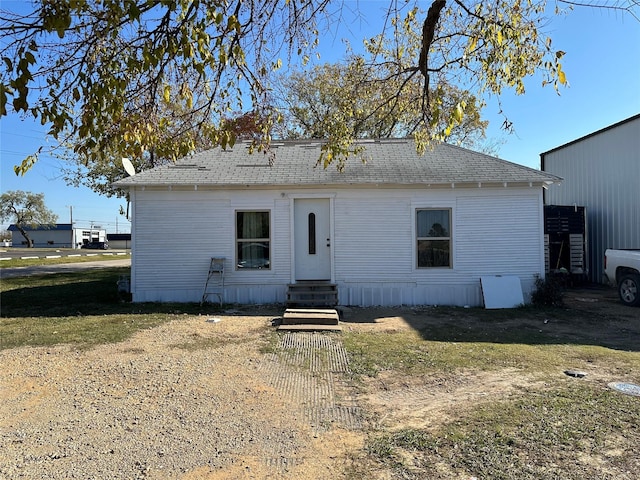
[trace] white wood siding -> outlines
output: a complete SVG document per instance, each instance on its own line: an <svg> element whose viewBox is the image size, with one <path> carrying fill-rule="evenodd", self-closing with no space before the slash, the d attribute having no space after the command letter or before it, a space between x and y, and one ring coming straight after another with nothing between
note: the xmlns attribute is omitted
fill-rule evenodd
<svg viewBox="0 0 640 480"><path fill-rule="evenodd" d="M479 273L495 275L533 275L539 273L541 265L539 252L541 245L540 227L535 220L540 217L541 206L537 198L530 196L494 195L480 197L472 196L459 198L457 204L456 227L456 270L471 275Z"/></svg>
<svg viewBox="0 0 640 480"><path fill-rule="evenodd" d="M369 190L340 194L335 201L335 236L333 244L335 249L335 274L340 303L348 305L397 305L414 303L409 299L416 287L415 279L411 278L411 272L413 268L413 253L411 199L407 196L398 198L398 192L378 191Z"/></svg>
<svg viewBox="0 0 640 480"><path fill-rule="evenodd" d="M542 203L540 189L517 189L487 189L410 192L403 198L397 198L398 192L373 191L339 196L335 200L336 258L336 281L339 287L340 301L345 304L368 305L419 304L478 305L482 303L479 275L520 275L526 299L530 295L536 276L544 276L544 256L542 226ZM415 211L420 208L452 208L453 268L416 269Z"/></svg>
<svg viewBox="0 0 640 480"><path fill-rule="evenodd" d="M232 259L233 243L229 243L229 200L218 196L193 195L198 192L166 192L145 191L136 193L134 207L132 266L132 292L136 301L198 301L202 295L211 256ZM228 260L224 268L229 269L231 265Z"/></svg>
<svg viewBox="0 0 640 480"><path fill-rule="evenodd" d="M401 199L374 192L353 197L345 197L335 199L335 236L333 244L335 249L336 281L341 282L375 282L379 279L403 281L413 265L411 207L409 198Z"/></svg>
<svg viewBox="0 0 640 480"><path fill-rule="evenodd" d="M264 303L285 300L289 271L288 202L274 199L272 194L264 195L242 194L232 195L209 191L159 191L148 190L136 192L134 204L132 275L132 291L135 301L160 301L193 302L201 299L211 257L225 257L225 303ZM270 210L272 268L268 270L235 270L235 211L240 210L258 210Z"/></svg>
<svg viewBox="0 0 640 480"><path fill-rule="evenodd" d="M544 275L541 190L537 188L468 189L370 189L313 191L314 197L333 198L332 239L334 278L338 286L340 303L346 305L478 305L482 303L479 276L486 274L519 275L527 298L536 275ZM292 273L292 201L307 193L303 191L169 191L145 190L134 193L132 288L134 301L200 301L211 256L226 257L225 303L283 303ZM420 269L416 267L415 213L418 208L444 208L452 211L453 263L452 268ZM269 210L271 214L271 270L235 270L235 211L252 209Z"/></svg>

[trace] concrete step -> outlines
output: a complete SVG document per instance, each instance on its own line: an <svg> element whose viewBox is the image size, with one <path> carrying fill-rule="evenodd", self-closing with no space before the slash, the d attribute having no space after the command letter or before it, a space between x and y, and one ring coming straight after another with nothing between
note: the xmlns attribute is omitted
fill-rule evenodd
<svg viewBox="0 0 640 480"><path fill-rule="evenodd" d="M280 324L275 330L282 331L334 331L338 332L342 331L342 327L338 325L330 325L308 324L302 324L290 325Z"/></svg>
<svg viewBox="0 0 640 480"><path fill-rule="evenodd" d="M323 325L338 325L339 321L339 317L338 312L334 309L318 309L304 308L300 309L296 308L287 308L284 314L282 324L285 325L298 325L302 324Z"/></svg>

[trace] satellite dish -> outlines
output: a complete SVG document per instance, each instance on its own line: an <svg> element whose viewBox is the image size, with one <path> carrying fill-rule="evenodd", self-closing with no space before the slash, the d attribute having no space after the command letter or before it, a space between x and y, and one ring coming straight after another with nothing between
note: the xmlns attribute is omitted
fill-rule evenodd
<svg viewBox="0 0 640 480"><path fill-rule="evenodd" d="M122 163L125 170L130 176L134 176L136 173L135 168L129 158L123 157L122 159Z"/></svg>

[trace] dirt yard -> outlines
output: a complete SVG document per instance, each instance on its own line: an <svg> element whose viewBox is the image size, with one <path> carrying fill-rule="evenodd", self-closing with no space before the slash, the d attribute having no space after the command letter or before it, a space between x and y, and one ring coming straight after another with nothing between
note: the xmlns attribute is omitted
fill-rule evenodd
<svg viewBox="0 0 640 480"><path fill-rule="evenodd" d="M52 348L23 348L0 351L0 479L144 478L149 479L341 479L352 463L358 461L371 422L397 428L401 426L433 428L459 412L484 400L509 394L519 387L540 380L506 369L478 374L464 372L432 378L395 378L384 373L357 387L350 381L348 359L339 334L275 334L272 324L283 313L279 309L240 309L209 316L185 316L160 327L140 332L130 340L85 351L63 346ZM640 340L640 311L617 303L614 290L587 289L570 291L565 302L578 312L598 312L608 328L587 323L584 328L597 328L603 345L619 346ZM348 309L342 327L348 331L389 332L420 328L443 320L426 309L373 309ZM586 334L564 323L539 319L541 328L579 337ZM616 373L603 367L589 374L588 381L605 382ZM455 319L460 325L475 320L461 308ZM513 327L522 326L522 319L512 318Z"/></svg>

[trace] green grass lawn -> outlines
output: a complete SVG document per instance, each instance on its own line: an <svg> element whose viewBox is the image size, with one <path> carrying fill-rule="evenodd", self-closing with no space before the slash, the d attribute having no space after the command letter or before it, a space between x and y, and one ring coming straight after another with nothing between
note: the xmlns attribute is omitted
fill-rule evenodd
<svg viewBox="0 0 640 480"><path fill-rule="evenodd" d="M39 346L62 344L73 344L83 347L104 343L122 341L139 330L159 325L185 313L197 314L214 310L217 306L192 304L131 303L117 292L117 282L121 275L129 275L130 268L100 268L79 272L3 279L0 288L0 349L11 348L28 345Z"/></svg>
<svg viewBox="0 0 640 480"><path fill-rule="evenodd" d="M129 253L122 255L117 255L113 252L82 250L82 254L77 250L70 250L60 253L54 251L43 253L40 250L37 254L38 258L12 258L0 261L0 269L5 268L26 267L31 266L78 263L115 260L129 258ZM23 256L27 257L31 254L28 249L24 249L25 251ZM46 258L48 256L53 258Z"/></svg>

